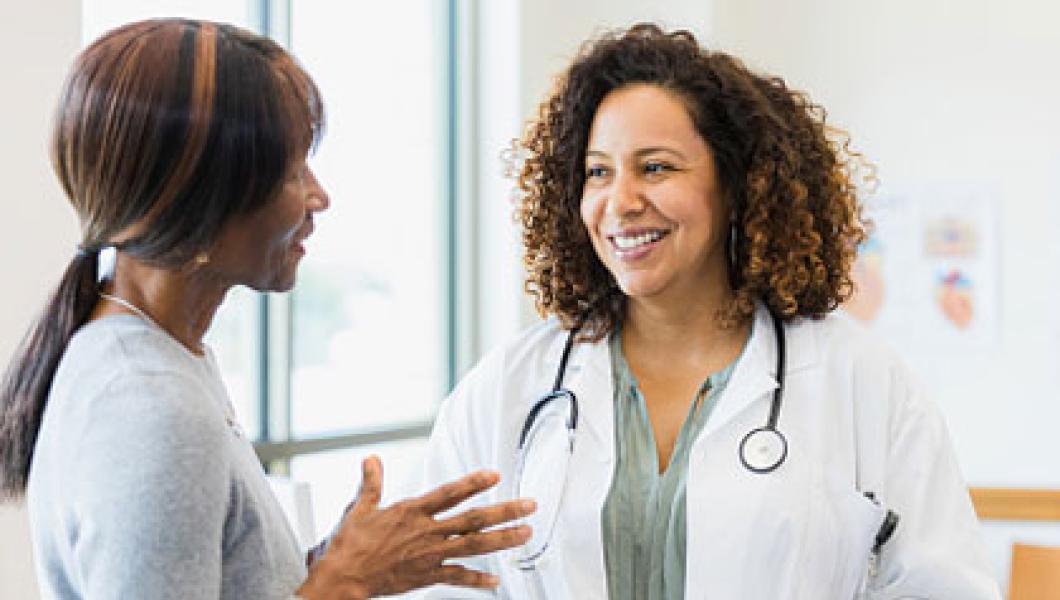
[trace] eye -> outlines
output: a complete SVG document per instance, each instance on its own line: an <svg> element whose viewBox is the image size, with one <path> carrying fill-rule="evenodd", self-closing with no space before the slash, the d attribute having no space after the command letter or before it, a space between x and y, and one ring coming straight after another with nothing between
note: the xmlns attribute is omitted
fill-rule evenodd
<svg viewBox="0 0 1060 600"><path fill-rule="evenodd" d="M594 165L587 168L586 173L586 178L591 179L598 178L606 176L608 171L607 167L599 165Z"/></svg>
<svg viewBox="0 0 1060 600"><path fill-rule="evenodd" d="M645 163L643 168L645 173L651 175L661 174L666 172L675 171L674 167L666 163L655 161Z"/></svg>

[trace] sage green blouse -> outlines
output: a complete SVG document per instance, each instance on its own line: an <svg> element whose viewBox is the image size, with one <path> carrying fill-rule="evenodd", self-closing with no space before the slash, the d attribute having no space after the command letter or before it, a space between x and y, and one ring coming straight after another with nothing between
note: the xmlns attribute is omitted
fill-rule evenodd
<svg viewBox="0 0 1060 600"><path fill-rule="evenodd" d="M684 598L686 565L686 489L689 453L693 443L707 421L718 396L728 382L736 362L707 377L696 393L677 439L667 469L660 474L655 440L644 399L622 351L620 331L616 330L609 339L615 395L615 469L610 490L602 511L602 530L608 590L610 600L678 600Z"/></svg>

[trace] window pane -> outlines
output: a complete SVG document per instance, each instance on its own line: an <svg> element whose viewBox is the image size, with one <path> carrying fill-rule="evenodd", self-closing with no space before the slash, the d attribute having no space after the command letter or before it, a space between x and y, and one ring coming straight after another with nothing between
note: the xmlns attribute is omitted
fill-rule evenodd
<svg viewBox="0 0 1060 600"><path fill-rule="evenodd" d="M373 454L381 457L384 467L383 506L414 493L419 494L422 490L411 490L414 480L419 474L427 442L426 438L411 440L364 446L316 454L297 456L292 459L290 471L292 479L309 483L312 497L314 517L319 536L325 535L337 524L347 505L354 499L359 488L361 477L361 460Z"/></svg>
<svg viewBox="0 0 1060 600"><path fill-rule="evenodd" d="M404 0L382 3L297 2L292 5L292 49L320 85L329 111L327 136L311 162L333 202L330 211L318 216L316 234L310 239L293 300L292 428L296 436L428 418L446 387L445 300L445 125L446 55L442 39L445 3L432 0Z"/></svg>

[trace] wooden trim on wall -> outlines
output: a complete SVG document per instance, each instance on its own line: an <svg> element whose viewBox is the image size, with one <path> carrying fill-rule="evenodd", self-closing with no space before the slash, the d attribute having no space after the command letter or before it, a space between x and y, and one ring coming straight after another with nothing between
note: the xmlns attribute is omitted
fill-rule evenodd
<svg viewBox="0 0 1060 600"><path fill-rule="evenodd" d="M1032 521L1053 521L1060 522L1060 490L1001 488L970 488L970 493L974 507L980 519L987 520Z"/></svg>

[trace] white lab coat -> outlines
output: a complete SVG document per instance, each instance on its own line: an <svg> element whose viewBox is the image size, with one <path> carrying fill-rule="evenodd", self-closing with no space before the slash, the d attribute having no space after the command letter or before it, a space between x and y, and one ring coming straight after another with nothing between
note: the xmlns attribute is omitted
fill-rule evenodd
<svg viewBox="0 0 1060 600"><path fill-rule="evenodd" d="M784 400L778 427L788 439L789 453L783 465L771 474L754 474L741 466L737 446L747 432L766 423L775 382L775 336L768 313L759 306L749 342L709 420L691 448L687 489L687 552L686 597L713 600L828 600L917 598L945 600L1001 599L998 586L992 577L975 515L942 418L935 406L923 397L901 361L860 326L843 315L786 324L787 363ZM575 345L564 382L578 397L581 412L564 500L550 551L535 575L518 570L510 553L467 562L501 577L501 598L595 599L607 597L600 514L611 483L614 462L613 393L608 343ZM501 471L503 483L476 502L480 504L510 499L518 435L530 408L552 385L566 335L553 321L534 327L509 344L491 353L461 382L441 408L430 442L421 483L427 489L482 467ZM871 546L886 511L866 498L862 491L873 491L882 505L899 513L901 523L882 551L876 577L867 576ZM437 586L423 593L432 598L491 597L477 592Z"/></svg>

